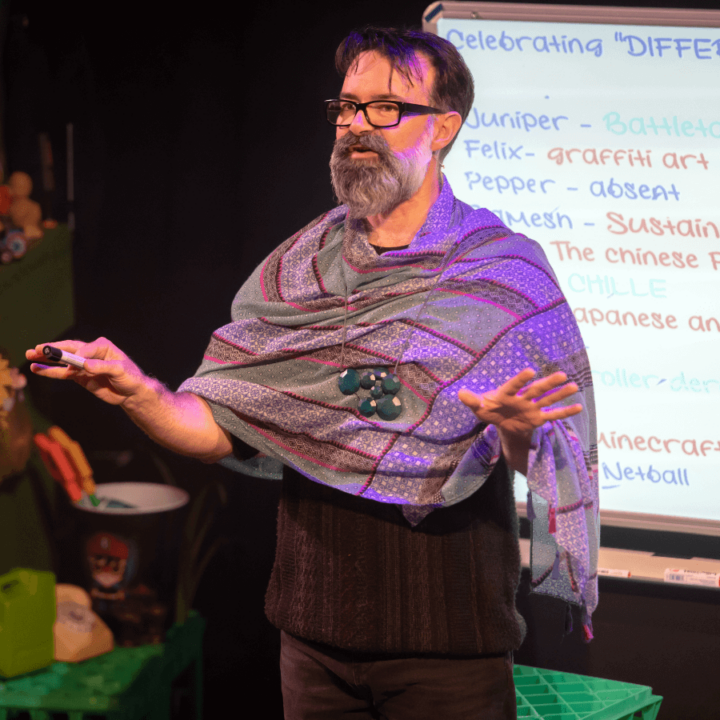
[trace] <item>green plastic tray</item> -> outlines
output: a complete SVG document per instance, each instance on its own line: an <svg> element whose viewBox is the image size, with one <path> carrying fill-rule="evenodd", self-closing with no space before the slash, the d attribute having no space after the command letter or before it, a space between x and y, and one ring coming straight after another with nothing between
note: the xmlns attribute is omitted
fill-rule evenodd
<svg viewBox="0 0 720 720"><path fill-rule="evenodd" d="M518 711L518 718L540 718L547 720L655 720L663 697L653 695L650 687L574 674L516 665L514 671Z"/></svg>

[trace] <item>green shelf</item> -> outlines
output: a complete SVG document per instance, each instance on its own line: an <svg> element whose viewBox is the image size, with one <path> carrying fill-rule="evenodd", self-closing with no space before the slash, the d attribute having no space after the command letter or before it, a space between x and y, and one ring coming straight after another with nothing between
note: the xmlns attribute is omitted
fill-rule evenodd
<svg viewBox="0 0 720 720"><path fill-rule="evenodd" d="M55 228L45 230L43 240L22 258L8 265L0 265L0 346L5 347L9 353L12 366L21 367L25 362L25 350L43 342L49 342L58 338L74 324L74 297L72 243L72 237L67 225L59 225Z"/></svg>
<svg viewBox="0 0 720 720"><path fill-rule="evenodd" d="M111 720L133 720L144 718L151 720L169 720L173 680L194 662L194 692L196 720L202 718L202 641L206 621L192 610L187 621L168 630L164 643L130 648L115 648L112 652L78 663L56 662L47 668L4 681L0 680L0 720L13 720L30 715L31 720L53 720L57 717L70 720L83 720L84 716L101 717Z"/></svg>
<svg viewBox="0 0 720 720"><path fill-rule="evenodd" d="M663 697L653 695L650 687L574 674L516 665L514 671L518 711L517 718L540 718L547 720L655 720Z"/></svg>

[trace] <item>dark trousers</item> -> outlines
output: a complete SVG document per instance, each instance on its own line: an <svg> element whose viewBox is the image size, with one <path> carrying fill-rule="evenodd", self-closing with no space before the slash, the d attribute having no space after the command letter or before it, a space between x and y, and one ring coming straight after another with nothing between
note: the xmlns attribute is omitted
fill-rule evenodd
<svg viewBox="0 0 720 720"><path fill-rule="evenodd" d="M517 716L515 689L512 674L512 654L495 657L459 659L435 658L409 658L351 662L330 655L282 631L280 663L285 720L369 720L514 720Z"/></svg>

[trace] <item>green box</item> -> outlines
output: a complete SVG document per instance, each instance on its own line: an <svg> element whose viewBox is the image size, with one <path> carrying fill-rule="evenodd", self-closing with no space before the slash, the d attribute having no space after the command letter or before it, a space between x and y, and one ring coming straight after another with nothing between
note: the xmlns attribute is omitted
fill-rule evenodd
<svg viewBox="0 0 720 720"><path fill-rule="evenodd" d="M43 239L22 258L8 265L0 265L0 346L7 348L12 366L20 367L25 361L25 351L40 343L55 340L74 324L74 307L72 245L71 233L66 225L59 225L55 228L45 230Z"/></svg>
<svg viewBox="0 0 720 720"><path fill-rule="evenodd" d="M0 675L11 677L36 670L50 665L54 659L54 644L53 627L56 615L55 578L53 573L36 571L25 569L15 569L0 577Z"/></svg>

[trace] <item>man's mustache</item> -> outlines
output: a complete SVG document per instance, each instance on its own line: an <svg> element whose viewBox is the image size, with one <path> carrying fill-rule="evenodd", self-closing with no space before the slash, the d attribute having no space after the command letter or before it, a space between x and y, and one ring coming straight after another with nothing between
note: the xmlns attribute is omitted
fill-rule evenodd
<svg viewBox="0 0 720 720"><path fill-rule="evenodd" d="M342 157L349 155L351 148L359 145L377 153L381 158L391 156L391 152L386 140L382 137L378 135L365 135L357 136L350 131L336 140L334 149L336 154Z"/></svg>

